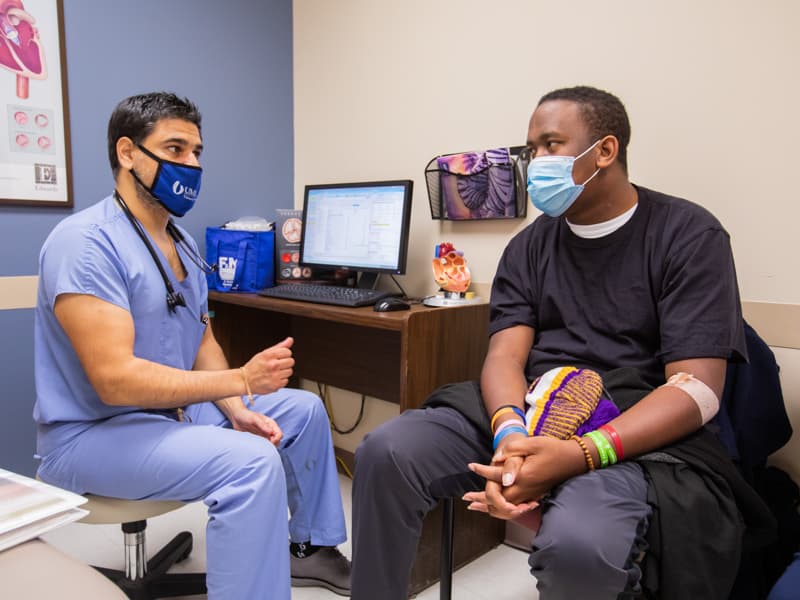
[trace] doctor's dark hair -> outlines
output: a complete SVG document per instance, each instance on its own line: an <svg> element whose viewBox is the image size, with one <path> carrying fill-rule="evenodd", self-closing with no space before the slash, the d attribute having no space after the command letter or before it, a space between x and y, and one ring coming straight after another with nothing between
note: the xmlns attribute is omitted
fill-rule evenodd
<svg viewBox="0 0 800 600"><path fill-rule="evenodd" d="M167 92L155 92L128 97L121 101L114 110L109 120L107 139L110 165L115 178L120 167L117 157L116 143L122 137L128 137L136 144L141 144L152 131L158 121L165 119L181 119L194 123L201 132L201 115L197 107L189 100Z"/></svg>
<svg viewBox="0 0 800 600"><path fill-rule="evenodd" d="M560 100L572 101L579 105L582 117L589 130L593 141L608 135L612 135L616 137L619 143L618 159L627 174L627 147L629 143L631 134L630 124L626 110L620 99L606 91L584 85L554 90L541 97L537 106L547 101Z"/></svg>

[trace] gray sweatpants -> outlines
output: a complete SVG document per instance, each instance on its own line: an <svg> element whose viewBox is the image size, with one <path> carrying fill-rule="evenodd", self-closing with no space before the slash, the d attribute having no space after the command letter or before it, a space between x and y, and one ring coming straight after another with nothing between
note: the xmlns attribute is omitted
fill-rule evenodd
<svg viewBox="0 0 800 600"><path fill-rule="evenodd" d="M489 463L492 451L484 436L455 409L443 407L407 411L371 432L357 449L353 491L353 563L350 595L354 600L405 599L424 517L442 497L459 497L467 491L483 489L484 481L466 468L469 462ZM636 559L645 547L644 536L650 511L646 501L647 487L642 470L636 463L627 462L574 478L554 489L545 504L541 529L534 540L530 564L541 600L614 599L624 591L637 591L640 573Z"/></svg>

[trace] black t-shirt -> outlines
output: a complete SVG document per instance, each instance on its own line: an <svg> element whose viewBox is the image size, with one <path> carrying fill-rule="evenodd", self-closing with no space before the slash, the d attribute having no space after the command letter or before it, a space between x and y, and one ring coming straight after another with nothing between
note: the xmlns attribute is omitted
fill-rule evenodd
<svg viewBox="0 0 800 600"><path fill-rule="evenodd" d="M628 223L607 236L591 240L575 236L563 218L540 217L513 238L501 256L491 293L490 335L521 323L535 329L535 340L528 359L527 376L531 379L554 367L568 365L591 368L601 373L620 367L635 367L654 387L664 382L664 363L691 358L716 358L746 360L743 324L736 275L728 235L716 218L702 206L637 186L638 206Z"/></svg>

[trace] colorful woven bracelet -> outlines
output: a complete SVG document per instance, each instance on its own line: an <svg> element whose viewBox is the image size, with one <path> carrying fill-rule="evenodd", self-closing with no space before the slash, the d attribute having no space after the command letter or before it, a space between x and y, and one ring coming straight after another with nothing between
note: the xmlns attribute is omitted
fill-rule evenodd
<svg viewBox="0 0 800 600"><path fill-rule="evenodd" d="M494 436L493 445L493 450L496 450L501 440L508 435L512 433L520 433L527 437L527 432L522 426L518 425L513 426L504 428L504 429Z"/></svg>
<svg viewBox="0 0 800 600"><path fill-rule="evenodd" d="M595 470L594 462L588 449L583 439L574 434L570 439L576 441L580 447L584 455L585 461L589 471Z"/></svg>
<svg viewBox="0 0 800 600"><path fill-rule="evenodd" d="M624 460L624 452L622 442L620 437L618 433L612 426L608 424L604 424L598 428L598 429L606 432L610 437L615 449L618 461Z"/></svg>
<svg viewBox="0 0 800 600"><path fill-rule="evenodd" d="M492 417L490 425L492 430L494 431L496 421L499 417L503 415L512 413L518 415L525 422L525 415L523 411L518 407L510 405L506 405L497 409L494 413Z"/></svg>

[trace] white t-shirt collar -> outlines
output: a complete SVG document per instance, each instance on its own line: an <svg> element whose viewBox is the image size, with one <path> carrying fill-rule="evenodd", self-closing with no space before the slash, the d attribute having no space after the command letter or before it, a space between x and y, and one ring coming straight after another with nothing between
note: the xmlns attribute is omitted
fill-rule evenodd
<svg viewBox="0 0 800 600"><path fill-rule="evenodd" d="M606 236L617 230L630 220L638 207L638 202L630 209L618 216L610 220L599 223L587 225L582 225L574 224L566 220L567 224L571 230L576 236L587 239L594 239Z"/></svg>

